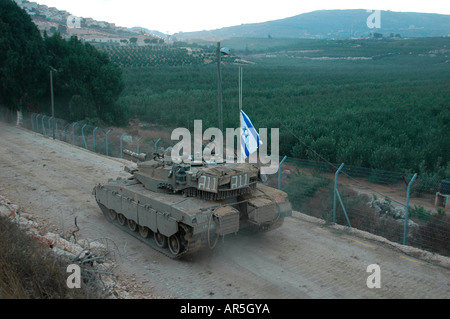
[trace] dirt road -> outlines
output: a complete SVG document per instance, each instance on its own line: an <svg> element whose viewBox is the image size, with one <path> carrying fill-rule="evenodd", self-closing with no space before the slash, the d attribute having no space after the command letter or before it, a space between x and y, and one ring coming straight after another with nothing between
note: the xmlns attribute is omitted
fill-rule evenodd
<svg viewBox="0 0 450 319"><path fill-rule="evenodd" d="M271 298L278 299L301 298L449 298L450 294L450 259L432 255L434 264L424 260L428 255L417 250L407 255L395 246L342 230L320 224L315 220L299 213L287 219L282 227L272 232L251 237L245 235L229 236L213 250L204 252L187 260L171 260L118 229L106 221L91 194L93 186L110 178L129 176L123 170L124 161L105 157L41 135L0 122L0 193L19 205L22 210L34 216L34 220L47 229L56 233L64 231L73 226L75 215L80 229L79 237L93 239L107 236L117 244L123 256L116 271L117 275L141 296L157 296L165 298ZM380 265L381 288L368 288L367 279L372 273L367 271L367 267L372 264Z"/></svg>

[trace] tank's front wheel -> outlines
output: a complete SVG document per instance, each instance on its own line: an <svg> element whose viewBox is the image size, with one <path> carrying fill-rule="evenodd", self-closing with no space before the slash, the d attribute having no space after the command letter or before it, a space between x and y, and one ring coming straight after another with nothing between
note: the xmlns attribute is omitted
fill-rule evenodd
<svg viewBox="0 0 450 319"><path fill-rule="evenodd" d="M117 214L113 209L109 209L108 214L108 215L111 220L115 220L117 216Z"/></svg>
<svg viewBox="0 0 450 319"><path fill-rule="evenodd" d="M167 237L162 234L159 232L155 232L154 234L154 238L157 245L157 246L161 248L165 248L167 245Z"/></svg>
<svg viewBox="0 0 450 319"><path fill-rule="evenodd" d="M177 234L173 234L175 235L170 236L168 240L168 244L170 252L174 255L176 256L177 255L180 253L182 248L181 241L178 235Z"/></svg>

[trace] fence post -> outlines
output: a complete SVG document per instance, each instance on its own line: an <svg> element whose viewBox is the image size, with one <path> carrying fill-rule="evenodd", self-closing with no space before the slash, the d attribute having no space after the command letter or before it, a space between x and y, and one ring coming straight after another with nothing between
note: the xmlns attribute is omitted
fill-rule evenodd
<svg viewBox="0 0 450 319"><path fill-rule="evenodd" d="M82 127L82 135L83 143L85 147L85 149L88 149L86 141L84 134L84 129L87 124L84 124Z"/></svg>
<svg viewBox="0 0 450 319"><path fill-rule="evenodd" d="M111 129L107 131L106 136L106 155L109 156L108 151L108 135L111 131Z"/></svg>
<svg viewBox="0 0 450 319"><path fill-rule="evenodd" d="M121 135L120 140L120 157L123 158L123 138L126 134L125 133Z"/></svg>
<svg viewBox="0 0 450 319"><path fill-rule="evenodd" d="M36 114L34 113L31 114L31 119L32 131L34 131L34 121L33 116Z"/></svg>
<svg viewBox="0 0 450 319"><path fill-rule="evenodd" d="M284 156L284 157L280 163L279 165L278 172L278 188L280 191L281 187L281 167L285 160L286 160L287 156Z"/></svg>
<svg viewBox="0 0 450 319"><path fill-rule="evenodd" d="M48 122L48 133L50 137L50 123L53 118L54 117L49 117ZM53 129L53 126L52 127ZM54 139L54 136L53 137Z"/></svg>
<svg viewBox="0 0 450 319"><path fill-rule="evenodd" d="M350 228L351 228L351 224L347 213L344 205L339 193L337 189L336 190L336 194L339 200L344 213L344 215Z"/></svg>
<svg viewBox="0 0 450 319"><path fill-rule="evenodd" d="M154 147L154 153L157 154L157 146L161 139L162 138L157 138L159 139L155 142Z"/></svg>
<svg viewBox="0 0 450 319"><path fill-rule="evenodd" d="M340 172L344 165L344 163L342 163L338 169L335 174L334 192L333 207L333 222L336 222L336 202L337 194L336 196L337 188L337 181L339 172Z"/></svg>
<svg viewBox="0 0 450 319"><path fill-rule="evenodd" d="M407 187L407 198L406 202L405 219L404 229L403 240L403 245L406 245L407 233L408 218L409 210L409 204L410 192L410 188L417 176L417 173L415 173L409 183Z"/></svg>
<svg viewBox="0 0 450 319"><path fill-rule="evenodd" d="M39 116L41 116L41 114L37 114L36 119L36 132L38 132Z"/></svg>
<svg viewBox="0 0 450 319"><path fill-rule="evenodd" d="M95 137L95 133L98 128L99 127L95 127L93 131L93 148L94 152L96 152L96 148Z"/></svg>
<svg viewBox="0 0 450 319"><path fill-rule="evenodd" d="M72 137L73 145L75 145L75 137L74 128L77 124L77 122L75 122L72 126Z"/></svg>
<svg viewBox="0 0 450 319"><path fill-rule="evenodd" d="M46 136L45 128L44 119L46 116L47 115L43 115L41 121L42 121L42 125L43 135Z"/></svg>
<svg viewBox="0 0 450 319"><path fill-rule="evenodd" d="M143 137L140 137L137 142L137 152L139 155L139 147L140 141L141 141Z"/></svg>
<svg viewBox="0 0 450 319"><path fill-rule="evenodd" d="M59 136L59 140L61 140L61 136L59 132L58 134L58 122L56 118L54 122L55 123L55 138L58 138L56 135L60 135Z"/></svg>

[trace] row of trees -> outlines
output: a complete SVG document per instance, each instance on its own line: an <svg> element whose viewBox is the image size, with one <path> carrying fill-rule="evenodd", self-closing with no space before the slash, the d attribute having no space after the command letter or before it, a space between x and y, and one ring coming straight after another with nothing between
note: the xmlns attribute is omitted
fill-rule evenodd
<svg viewBox="0 0 450 319"><path fill-rule="evenodd" d="M447 82L450 72L448 64L442 64L439 57L416 56L408 55L397 55L375 60L349 61L311 61L303 62L292 59L285 66L271 62L244 67L244 88L243 107L257 127L280 127L280 153L294 157L317 160L319 154L331 162L396 171L444 172L450 170L450 136L449 89ZM204 65L179 68L167 67L131 69L124 69L125 89L120 99L122 105L126 105L130 116L136 116L144 121L172 126L191 127L194 119L203 119L203 127L218 127L217 100L217 68L213 65ZM238 74L236 65L224 65L222 71L223 87L224 127L238 127Z"/></svg>
<svg viewBox="0 0 450 319"><path fill-rule="evenodd" d="M106 54L98 51L91 45L82 43L76 36L66 40L58 33L48 36L42 36L28 14L23 10L12 0L1 0L0 6L0 103L11 109L19 109L50 114L50 70L53 70L54 95L55 99L55 116L72 121L90 118L103 121L110 124L123 124L123 112L116 102L123 88L121 69L111 62Z"/></svg>
<svg viewBox="0 0 450 319"><path fill-rule="evenodd" d="M141 46L137 47L129 46L107 46L102 49L109 55L111 61L123 67L137 67L160 66L168 65L169 66L176 66L191 65L204 64L206 56L203 53L199 54L189 54L186 48L176 48L165 46L159 46L155 47L149 46Z"/></svg>

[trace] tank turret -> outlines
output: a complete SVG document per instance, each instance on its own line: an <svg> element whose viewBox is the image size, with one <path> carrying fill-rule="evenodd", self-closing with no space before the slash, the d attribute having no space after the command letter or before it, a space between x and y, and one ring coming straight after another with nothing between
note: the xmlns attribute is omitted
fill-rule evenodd
<svg viewBox="0 0 450 319"><path fill-rule="evenodd" d="M247 163L217 164L207 164L204 162L187 161L179 162L175 162L169 157L162 157L155 155L152 160L147 160L145 154L139 154L127 152L132 158L143 160L143 162L138 162L136 168L124 168L129 172L147 189L156 192L180 193L185 196L194 197L198 197L207 200L220 200L234 197L248 193L255 189L258 179L260 179L258 166Z"/></svg>

